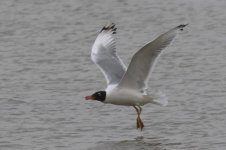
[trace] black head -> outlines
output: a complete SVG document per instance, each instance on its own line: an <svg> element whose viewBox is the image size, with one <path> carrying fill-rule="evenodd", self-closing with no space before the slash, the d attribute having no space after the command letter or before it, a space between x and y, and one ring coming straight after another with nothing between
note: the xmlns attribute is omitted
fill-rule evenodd
<svg viewBox="0 0 226 150"><path fill-rule="evenodd" d="M90 96L86 96L85 99L88 100L95 100L99 101L104 102L106 98L106 91L99 91L97 92L96 92Z"/></svg>

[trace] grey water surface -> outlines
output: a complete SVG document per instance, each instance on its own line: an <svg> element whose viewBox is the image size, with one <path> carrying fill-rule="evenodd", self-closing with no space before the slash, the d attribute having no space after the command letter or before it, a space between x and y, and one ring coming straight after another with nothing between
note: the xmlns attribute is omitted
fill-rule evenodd
<svg viewBox="0 0 226 150"><path fill-rule="evenodd" d="M137 150L226 150L226 145L226 4L225 0L111 0L0 0L0 150ZM172 44L162 54L151 76L149 84L149 91L163 91L167 96L170 103L166 108L149 104L143 107L142 118L146 128L141 132L136 129L136 111L131 107L105 105L99 102L85 101L83 97L99 90L103 90L106 85L103 75L90 60L90 49L100 28L110 20L117 24L118 32L116 37L118 53L128 66L133 54L146 43L152 40L160 34L180 24L189 23L185 30L179 34Z"/></svg>

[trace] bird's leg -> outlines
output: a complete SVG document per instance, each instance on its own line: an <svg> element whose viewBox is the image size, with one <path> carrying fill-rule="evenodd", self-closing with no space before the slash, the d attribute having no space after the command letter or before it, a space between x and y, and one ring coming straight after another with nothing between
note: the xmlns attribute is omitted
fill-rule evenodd
<svg viewBox="0 0 226 150"><path fill-rule="evenodd" d="M139 109L139 113L140 112L138 117L139 117L140 126L141 130L141 132L144 126L143 122L140 117L140 115L142 111L142 107L138 105Z"/></svg>
<svg viewBox="0 0 226 150"><path fill-rule="evenodd" d="M140 115L142 111L142 107L138 105L140 113Z"/></svg>
<svg viewBox="0 0 226 150"><path fill-rule="evenodd" d="M140 121L139 117L140 113L139 109L135 106L133 106L136 110L138 116L137 119L137 129L141 127Z"/></svg>
<svg viewBox="0 0 226 150"><path fill-rule="evenodd" d="M137 111L137 114L138 116L137 116L137 130L138 128L141 128L141 132L144 126L143 121L141 120L140 115L142 111L142 108L138 105L138 108L136 106L133 106L136 110ZM139 109L138 109L139 108Z"/></svg>

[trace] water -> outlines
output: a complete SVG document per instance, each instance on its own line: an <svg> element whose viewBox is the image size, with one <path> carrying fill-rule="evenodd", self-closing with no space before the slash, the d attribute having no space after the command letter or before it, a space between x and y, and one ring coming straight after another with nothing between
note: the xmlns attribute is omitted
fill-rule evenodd
<svg viewBox="0 0 226 150"><path fill-rule="evenodd" d="M143 0L139 1L131 0L106 1L96 0L88 1L70 0L66 1L54 0L0 0L0 7L0 131L0 149L5 150L118 150L126 149L135 150L174 150L178 149L199 150L224 150L226 146L226 66L226 50L225 35L226 15L225 11L226 3L222 0L189 0L185 1L175 0ZM145 129L141 132L135 129L136 112L133 108L120 106L107 105L97 102L84 101L84 96L105 88L105 82L102 74L90 60L90 49L98 30L110 19L118 25L117 44L118 52L127 65L135 52L143 45L169 29L182 23L189 23L188 27L181 33L177 37L161 56L154 70L150 80L150 90L161 90L168 96L169 104L166 108L147 104L144 108L142 118L145 124Z"/></svg>

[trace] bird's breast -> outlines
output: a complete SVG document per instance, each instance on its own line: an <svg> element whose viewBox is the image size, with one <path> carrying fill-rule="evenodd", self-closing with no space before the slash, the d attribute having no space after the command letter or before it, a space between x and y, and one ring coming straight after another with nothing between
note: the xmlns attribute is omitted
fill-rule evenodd
<svg viewBox="0 0 226 150"><path fill-rule="evenodd" d="M127 89L128 90L117 89L113 89L115 90L112 90L108 92L107 91L106 101L104 102L113 104L117 105L121 105L130 106L137 105L141 105L143 97L142 93L140 93L136 91Z"/></svg>

